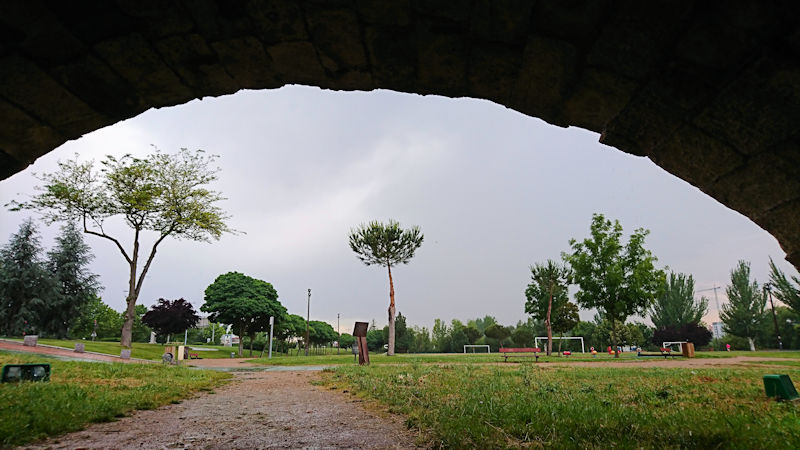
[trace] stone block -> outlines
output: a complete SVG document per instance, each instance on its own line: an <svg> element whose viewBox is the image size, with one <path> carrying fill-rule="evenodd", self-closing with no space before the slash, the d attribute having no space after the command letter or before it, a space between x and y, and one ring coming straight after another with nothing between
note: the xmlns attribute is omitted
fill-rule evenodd
<svg viewBox="0 0 800 450"><path fill-rule="evenodd" d="M592 68L588 68L579 75L578 79L564 103L563 114L564 119L567 123L597 132L602 131L609 122L616 117L626 105L638 86L635 81L620 76L614 73Z"/></svg>
<svg viewBox="0 0 800 450"><path fill-rule="evenodd" d="M195 98L193 91L185 85L172 69L166 65L159 55L153 50L149 42L139 34L130 34L114 39L103 41L94 46L94 51L112 68L134 87L140 97L151 106L158 107L183 103Z"/></svg>
<svg viewBox="0 0 800 450"><path fill-rule="evenodd" d="M36 347L38 343L38 335L28 335L23 337L23 346Z"/></svg>
<svg viewBox="0 0 800 450"><path fill-rule="evenodd" d="M475 44L470 51L470 61L468 67L468 88L470 97L487 99L505 105L509 103L513 95L514 89L518 79L522 57L522 49L516 49L500 44Z"/></svg>
<svg viewBox="0 0 800 450"><path fill-rule="evenodd" d="M85 353L85 344L83 343L75 343L75 345L74 352L79 353Z"/></svg>
<svg viewBox="0 0 800 450"><path fill-rule="evenodd" d="M234 79L239 86L248 89L259 89L280 87L282 84L275 73L272 60L267 54L261 42L253 37L244 37L211 43L211 46L228 72Z"/></svg>
<svg viewBox="0 0 800 450"><path fill-rule="evenodd" d="M660 146L651 153L650 158L659 166L705 191L711 187L716 180L745 164L745 158L728 145L690 125L685 125L680 128Z"/></svg>
<svg viewBox="0 0 800 450"><path fill-rule="evenodd" d="M197 34L190 34L186 35L171 36L158 41L155 46L168 65L187 83L197 97L222 95L236 92L240 87L228 74L221 65L216 55L209 47L203 37Z"/></svg>
<svg viewBox="0 0 800 450"><path fill-rule="evenodd" d="M526 44L518 77L515 84L510 106L524 113L560 125L566 125L561 116L566 90L575 76L578 62L578 51L573 45L563 41L540 37L531 37Z"/></svg>
<svg viewBox="0 0 800 450"><path fill-rule="evenodd" d="M396 0L389 2L382 0L356 0L356 5L360 17L368 24L395 26L405 27L411 24L411 4L410 0Z"/></svg>
<svg viewBox="0 0 800 450"><path fill-rule="evenodd" d="M266 48L267 53L273 62L273 66L281 81L286 83L289 79L294 83L315 85L325 80L325 74L320 64L315 50L313 46L310 42L286 42L281 44L272 45Z"/></svg>
<svg viewBox="0 0 800 450"><path fill-rule="evenodd" d="M120 353L120 358L125 360L129 360L131 357L131 349L122 349Z"/></svg>

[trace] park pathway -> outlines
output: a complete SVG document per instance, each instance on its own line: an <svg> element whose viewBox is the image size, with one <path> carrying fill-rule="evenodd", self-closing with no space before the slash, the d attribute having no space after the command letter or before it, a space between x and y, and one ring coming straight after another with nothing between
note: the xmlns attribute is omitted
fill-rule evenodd
<svg viewBox="0 0 800 450"><path fill-rule="evenodd" d="M53 438L25 447L33 449L72 448L207 448L230 449L285 448L414 448L416 436L403 425L401 418L365 408L361 400L349 394L310 384L320 373L312 371L235 372L233 381L210 394L202 394L179 403L148 411L138 411L115 422L91 425L87 429Z"/></svg>

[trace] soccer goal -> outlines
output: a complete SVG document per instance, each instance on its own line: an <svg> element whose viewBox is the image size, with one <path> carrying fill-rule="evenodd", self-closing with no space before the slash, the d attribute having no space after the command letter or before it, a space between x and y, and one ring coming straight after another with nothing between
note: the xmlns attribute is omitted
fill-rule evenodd
<svg viewBox="0 0 800 450"><path fill-rule="evenodd" d="M491 353L489 345L464 345L464 354L468 353L467 349L471 347L471 353L476 353L474 348L484 348L486 349L486 353Z"/></svg>
<svg viewBox="0 0 800 450"><path fill-rule="evenodd" d="M560 339L567 340L579 340L581 345L581 353L585 353L584 339L580 336L575 336L555 337L555 336L550 339L556 340ZM535 337L535 345L540 348L539 343L540 340L544 340L546 342L548 338L545 336L541 337Z"/></svg>

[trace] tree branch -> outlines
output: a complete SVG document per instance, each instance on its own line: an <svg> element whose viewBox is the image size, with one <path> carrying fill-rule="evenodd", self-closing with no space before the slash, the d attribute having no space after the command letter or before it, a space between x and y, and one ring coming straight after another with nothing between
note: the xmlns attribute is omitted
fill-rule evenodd
<svg viewBox="0 0 800 450"><path fill-rule="evenodd" d="M151 251L141 273L139 274L139 278L137 282L135 290L137 297L139 293L144 279L155 256L158 246L165 238L171 234L175 227L175 224L173 223L166 232L162 234L158 240L152 245Z"/></svg>
<svg viewBox="0 0 800 450"><path fill-rule="evenodd" d="M118 240L112 237L107 235L103 232L98 233L98 232L88 229L86 222L86 216L84 213L83 220L83 227L86 234L94 235L103 238L107 239L115 243L118 248L128 263L130 264L133 262L129 256Z"/></svg>

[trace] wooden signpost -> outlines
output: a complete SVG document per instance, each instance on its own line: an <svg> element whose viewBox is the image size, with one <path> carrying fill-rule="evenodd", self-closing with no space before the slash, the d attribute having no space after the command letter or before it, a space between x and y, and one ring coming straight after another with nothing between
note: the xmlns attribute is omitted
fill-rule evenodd
<svg viewBox="0 0 800 450"><path fill-rule="evenodd" d="M366 338L368 327L368 322L355 322L355 328L354 326L353 336L356 337L358 348L359 361L359 365L369 365L369 356Z"/></svg>

